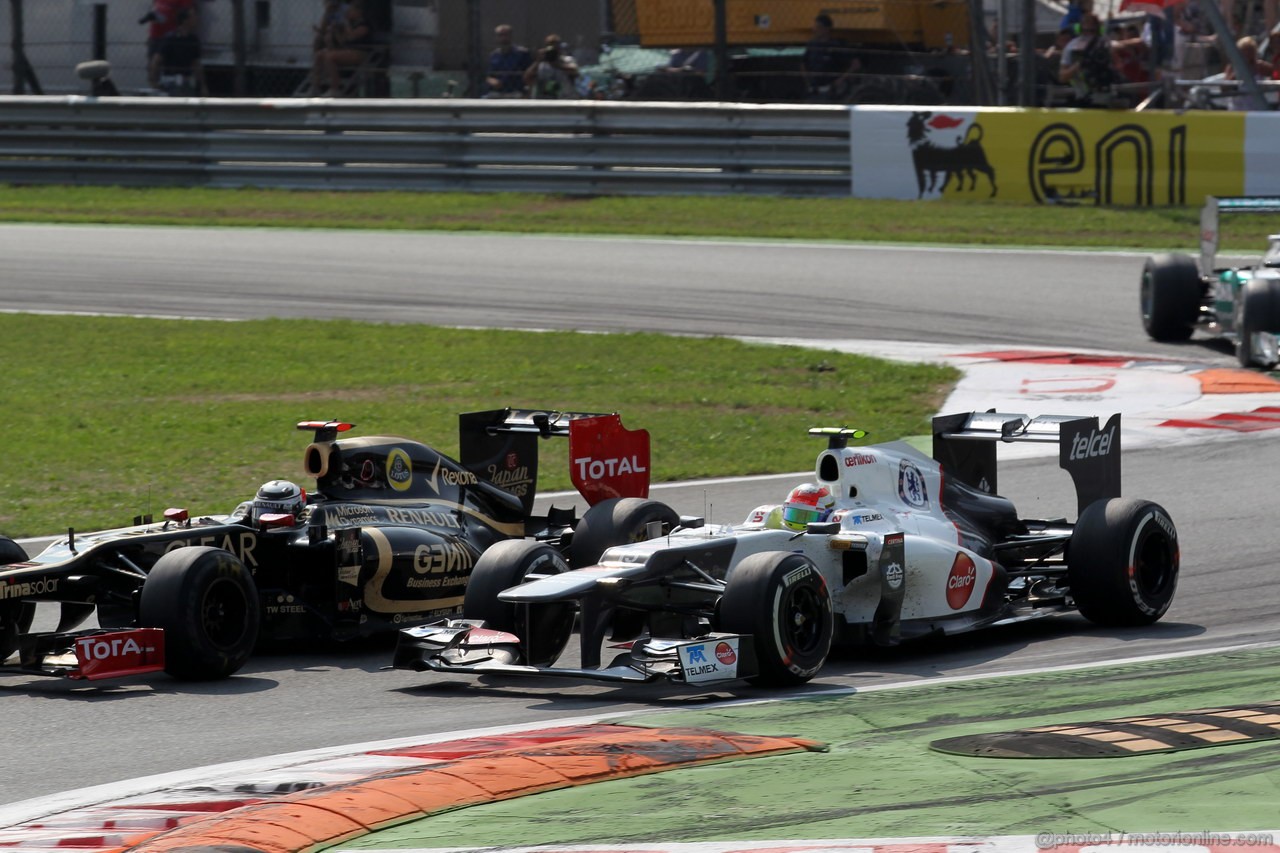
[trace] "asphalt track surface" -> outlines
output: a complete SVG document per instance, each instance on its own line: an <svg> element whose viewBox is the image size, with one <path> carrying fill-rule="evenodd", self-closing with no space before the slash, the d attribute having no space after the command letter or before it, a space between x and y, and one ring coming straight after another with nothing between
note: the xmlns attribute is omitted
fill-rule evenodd
<svg viewBox="0 0 1280 853"><path fill-rule="evenodd" d="M1092 347L1232 364L1229 353L1203 344L1167 348L1145 340L1136 318L1138 255L895 249L844 246L409 234L4 226L0 238L7 269L0 287L0 310L54 310L175 316L335 316L457 325L655 331ZM386 647L281 650L255 658L240 676L223 683L191 685L156 677L95 686L37 678L0 676L6 773L0 775L0 804L150 774L318 747L506 724L541 724L561 717L646 708L698 708L722 698L767 695L743 686L694 693L660 686L614 687L551 681L487 682L377 670L389 659ZM1092 661L1280 638L1271 475L1280 459L1273 438L1127 452L1124 463L1125 492L1160 500L1180 525L1184 575L1167 619L1149 629L1105 632L1072 615L933 645L837 658L807 690ZM783 494L793 478L747 484L725 483L659 490L653 495L691 513L708 509L716 520L738 521L749 507ZM1073 514L1069 492L1048 462L1012 463L1000 485L1026 515ZM1056 482L1052 495L1037 485Z"/></svg>

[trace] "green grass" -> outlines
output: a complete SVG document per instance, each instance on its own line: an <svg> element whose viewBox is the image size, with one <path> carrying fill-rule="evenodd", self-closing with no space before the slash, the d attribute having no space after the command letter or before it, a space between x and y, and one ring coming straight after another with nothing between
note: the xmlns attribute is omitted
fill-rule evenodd
<svg viewBox="0 0 1280 853"><path fill-rule="evenodd" d="M543 195L380 192L300 192L260 190L168 189L155 190L69 187L0 187L0 221L501 231L904 242L1195 250L1198 237L1198 207L1132 209L1046 206L991 202L923 202L758 197L586 198ZM1223 234L1223 249L1261 252L1266 234L1280 232L1280 216L1257 215L1229 220Z"/></svg>
<svg viewBox="0 0 1280 853"><path fill-rule="evenodd" d="M293 428L301 419L334 417L358 423L358 435L389 433L422 439L451 454L457 451L457 413L509 405L621 413L627 426L651 431L655 480L809 469L819 448L803 432L813 425L855 425L870 430L875 441L923 432L957 375L950 367L898 364L826 351L750 345L722 338L481 331L343 321L191 321L0 314L0 408L9 418L0 478L0 531L14 537L127 524L134 515L182 505L196 512L227 512L268 478L301 478L302 451L312 437ZM566 442L546 442L540 489L568 489Z"/></svg>

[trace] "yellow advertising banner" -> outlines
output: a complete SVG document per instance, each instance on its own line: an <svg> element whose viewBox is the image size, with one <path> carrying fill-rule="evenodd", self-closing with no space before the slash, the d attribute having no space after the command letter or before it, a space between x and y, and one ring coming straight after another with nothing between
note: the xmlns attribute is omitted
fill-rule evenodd
<svg viewBox="0 0 1280 853"><path fill-rule="evenodd" d="M966 199L996 198L1009 201L1137 206L1198 204L1206 195L1237 196L1245 191L1245 113L1213 112L1127 112L1092 110L1032 110L985 108L854 107L851 111L852 190L855 196L867 198Z"/></svg>

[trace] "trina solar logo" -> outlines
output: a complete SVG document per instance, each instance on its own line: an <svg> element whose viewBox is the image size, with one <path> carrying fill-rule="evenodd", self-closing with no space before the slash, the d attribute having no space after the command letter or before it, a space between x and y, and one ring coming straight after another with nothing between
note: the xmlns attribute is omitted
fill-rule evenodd
<svg viewBox="0 0 1280 853"><path fill-rule="evenodd" d="M963 553L957 553L947 579L946 598L948 605L954 610L960 610L967 604L976 585L976 566L972 559Z"/></svg>

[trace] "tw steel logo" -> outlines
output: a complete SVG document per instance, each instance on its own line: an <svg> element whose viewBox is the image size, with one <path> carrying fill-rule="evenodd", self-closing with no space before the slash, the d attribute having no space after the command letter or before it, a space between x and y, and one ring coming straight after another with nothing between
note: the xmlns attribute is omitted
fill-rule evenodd
<svg viewBox="0 0 1280 853"><path fill-rule="evenodd" d="M948 605L954 610L960 610L969 602L976 584L976 565L969 556L961 552L957 553L947 579L946 598Z"/></svg>
<svg viewBox="0 0 1280 853"><path fill-rule="evenodd" d="M1098 457L1107 457L1111 452L1116 426L1110 428L1102 431L1092 430L1087 434L1078 434L1073 438L1069 458L1072 461Z"/></svg>

